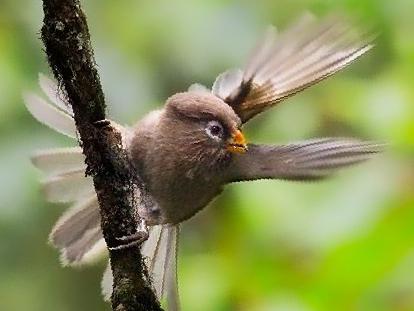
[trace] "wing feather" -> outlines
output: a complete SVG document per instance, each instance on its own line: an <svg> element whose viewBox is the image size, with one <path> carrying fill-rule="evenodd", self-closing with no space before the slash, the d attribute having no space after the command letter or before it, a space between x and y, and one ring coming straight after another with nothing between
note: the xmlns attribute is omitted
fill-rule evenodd
<svg viewBox="0 0 414 311"><path fill-rule="evenodd" d="M347 138L326 138L324 139L319 139L285 145L249 145L248 151L244 154L234 156L232 164L230 165L227 178L229 182L262 179L309 180L315 180L331 176L339 169L368 160L375 154L383 150L383 145L378 143L361 141Z"/></svg>
<svg viewBox="0 0 414 311"><path fill-rule="evenodd" d="M166 298L169 311L180 311L180 302L178 289L177 270L177 257L180 228L179 225L169 227L168 241L168 245L170 252L166 265L165 272L165 284Z"/></svg>
<svg viewBox="0 0 414 311"><path fill-rule="evenodd" d="M60 91L58 85L52 80L48 77L41 73L39 73L39 84L42 90L53 104L68 115L73 116L73 112L71 106L64 102L63 97L63 96Z"/></svg>
<svg viewBox="0 0 414 311"><path fill-rule="evenodd" d="M152 278L152 283L158 298L160 299L163 297L165 282L165 268L168 256L170 252L168 248L168 230L166 226L162 226L161 231L154 256L151 261L150 266L150 274Z"/></svg>
<svg viewBox="0 0 414 311"><path fill-rule="evenodd" d="M212 87L212 92L217 96L223 99L227 98L241 83L243 79L243 72L239 69L233 69L225 72L219 75L216 79Z"/></svg>
<svg viewBox="0 0 414 311"><path fill-rule="evenodd" d="M104 243L100 225L100 221L99 207L96 195L92 195L79 201L66 211L59 219L53 228L49 236L49 240L51 244L60 250L61 254L61 260L64 265L78 265L90 261L96 255L103 253L106 248Z"/></svg>
<svg viewBox="0 0 414 311"><path fill-rule="evenodd" d="M37 151L31 158L33 165L39 169L43 172L48 176L57 176L66 174L70 172L84 170L86 169L85 158L80 147L70 147L68 148L59 148Z"/></svg>
<svg viewBox="0 0 414 311"><path fill-rule="evenodd" d="M360 33L343 19L337 16L331 16L317 22L315 18L308 14L295 23L285 31L277 35L275 29L269 29L264 38L257 46L250 58L243 72L227 71L219 76L213 86L212 92L233 107L243 122L247 122L252 117L291 96L323 80L344 68L364 54L373 47L372 37Z"/></svg>
<svg viewBox="0 0 414 311"><path fill-rule="evenodd" d="M69 115L46 102L45 100L38 96L32 93L25 93L23 97L27 108L34 118L56 131L69 137L76 138L76 127L73 118Z"/></svg>
<svg viewBox="0 0 414 311"><path fill-rule="evenodd" d="M188 88L188 92L197 93L210 93L210 89L209 89L205 86L199 83L195 83L189 86L191 87Z"/></svg>
<svg viewBox="0 0 414 311"><path fill-rule="evenodd" d="M48 202L63 203L73 202L89 196L92 193L94 193L94 189L93 182L91 177L85 177L85 173L83 169L76 170L63 174L65 175L54 176L47 179L42 183L44 193Z"/></svg>
<svg viewBox="0 0 414 311"><path fill-rule="evenodd" d="M167 306L167 311L180 311L180 306L177 282L177 254L179 230L179 226L163 225L158 225L150 228L148 240L143 245L141 250L142 254L147 260L147 266L156 295L159 300L166 298ZM101 283L102 293L106 301L111 298L113 278L109 262Z"/></svg>
<svg viewBox="0 0 414 311"><path fill-rule="evenodd" d="M105 301L110 301L113 289L113 276L111 268L110 261L108 261L108 263L104 273L103 276L101 283L101 290L103 297Z"/></svg>

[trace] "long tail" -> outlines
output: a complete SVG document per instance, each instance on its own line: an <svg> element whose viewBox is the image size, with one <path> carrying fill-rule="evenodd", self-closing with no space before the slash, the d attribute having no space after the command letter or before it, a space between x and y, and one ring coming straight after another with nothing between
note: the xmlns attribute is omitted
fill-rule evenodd
<svg viewBox="0 0 414 311"><path fill-rule="evenodd" d="M89 262L97 256L103 253L106 249L100 227L100 218L98 204L91 177L85 177L85 160L80 147L71 147L69 148L59 148L37 151L32 158L32 163L44 173L45 177L42 183L44 195L49 202L72 203L71 207L59 218L49 237L50 243L60 250L62 265L79 265ZM43 75L39 75L39 84L48 100L32 93L24 93L24 101L29 112L41 123L60 133L73 138L77 137L76 128L71 107L64 102L63 96L59 95L58 85Z"/></svg>
<svg viewBox="0 0 414 311"><path fill-rule="evenodd" d="M177 282L177 254L179 233L180 229L178 225L159 225L150 228L150 233L149 238L142 247L142 253L146 261L148 270L154 290L159 300L166 303L168 311L180 311L180 306ZM102 280L102 293L106 301L111 298L113 279L109 262Z"/></svg>
<svg viewBox="0 0 414 311"><path fill-rule="evenodd" d="M73 204L59 219L52 230L49 239L52 245L60 250L62 264L74 266L89 262L106 251L106 246L101 232L99 208L91 177L85 177L85 159L80 147L60 148L39 151L32 158L33 164L43 172L46 176L43 182L43 189L48 201ZM179 226L162 225L150 228L150 237L144 244L142 248L143 255L147 260L147 267L150 274L155 291L159 299L166 298L169 311L179 311L179 304L176 267ZM25 93L24 100L28 111L41 123L60 133L73 138L78 137L72 111L59 94L58 85L43 75L39 75L39 84L49 101L32 93ZM112 274L109 264L102 281L102 291L105 298L109 299L112 292ZM127 145L129 130L117 124L113 123L122 133L125 145Z"/></svg>
<svg viewBox="0 0 414 311"><path fill-rule="evenodd" d="M49 236L50 243L60 250L62 264L75 266L90 262L104 253L106 249L100 226L99 206L91 178L85 176L85 170L84 157L79 147L73 148L64 148L45 150L38 152L32 157L32 161L35 166L45 173L46 177L42 183L44 193L47 200L51 202L72 203L72 205L58 220Z"/></svg>

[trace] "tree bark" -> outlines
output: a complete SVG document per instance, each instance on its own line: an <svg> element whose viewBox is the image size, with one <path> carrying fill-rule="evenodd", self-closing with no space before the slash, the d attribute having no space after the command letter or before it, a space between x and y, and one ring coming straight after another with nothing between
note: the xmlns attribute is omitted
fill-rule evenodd
<svg viewBox="0 0 414 311"><path fill-rule="evenodd" d="M41 33L47 56L52 71L74 112L74 117L79 135L79 140L86 158L87 173L93 177L94 183L100 206L103 234L108 247L117 246L117 238L134 234L137 230L138 216L136 212L137 204L151 204L152 199L146 192L143 183L130 167L127 156L122 146L121 134L114 128L110 126L100 126L105 123L99 122L105 119L105 101L90 42L89 32L85 16L81 8L79 0L43 0L44 22ZM139 246L133 246L122 250L110 251L110 258L114 281L112 300L112 309L118 311L139 311L162 310L150 285L146 268L141 255Z"/></svg>

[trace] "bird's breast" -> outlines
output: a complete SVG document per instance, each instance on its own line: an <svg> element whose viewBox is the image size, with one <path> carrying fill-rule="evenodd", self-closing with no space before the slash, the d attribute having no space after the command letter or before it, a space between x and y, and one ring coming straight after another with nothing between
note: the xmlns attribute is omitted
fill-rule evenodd
<svg viewBox="0 0 414 311"><path fill-rule="evenodd" d="M149 183L149 191L159 206L158 217L160 223L171 223L175 224L191 218L195 214L202 209L215 197L221 192L221 184L212 178L207 178L200 176L195 172L190 170L171 176L161 174L154 180Z"/></svg>
<svg viewBox="0 0 414 311"><path fill-rule="evenodd" d="M154 122L149 125L145 122L145 126L139 125L135 130L135 136L129 148L130 157L138 173L142 178L149 192L157 203L158 209L153 209L144 213L149 224L168 223L176 224L189 218L203 208L216 196L222 191L222 180L220 173L225 162L221 159L222 155L217 150L213 150L206 146L192 143L195 138L190 135L182 135L178 133L173 133L169 130L161 126L162 122Z"/></svg>

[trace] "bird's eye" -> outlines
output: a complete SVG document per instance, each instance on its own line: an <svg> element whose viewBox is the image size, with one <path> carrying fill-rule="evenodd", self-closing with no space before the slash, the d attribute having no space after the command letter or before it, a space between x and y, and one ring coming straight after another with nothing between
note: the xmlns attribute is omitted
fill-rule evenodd
<svg viewBox="0 0 414 311"><path fill-rule="evenodd" d="M221 140L223 138L224 134L224 129L222 125L219 122L215 121L209 121L207 124L205 131L210 137L217 140Z"/></svg>

